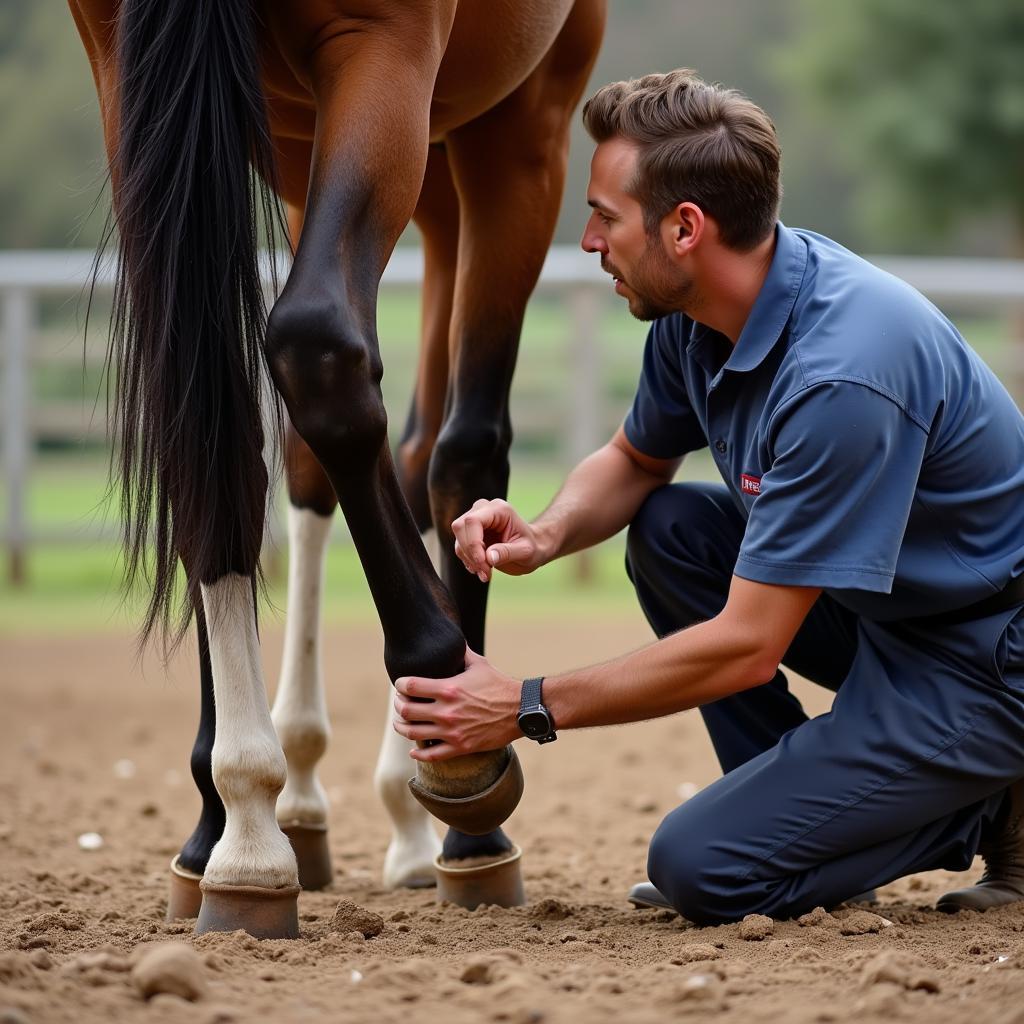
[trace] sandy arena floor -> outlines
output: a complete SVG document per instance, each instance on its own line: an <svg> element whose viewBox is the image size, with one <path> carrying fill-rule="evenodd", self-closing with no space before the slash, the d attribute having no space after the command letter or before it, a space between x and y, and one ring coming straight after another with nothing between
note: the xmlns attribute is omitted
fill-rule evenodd
<svg viewBox="0 0 1024 1024"><path fill-rule="evenodd" d="M716 778L716 765L696 713L638 726L565 735L552 747L522 749L528 791L507 830L523 847L529 906L512 910L438 907L429 891L384 892L377 879L389 831L370 784L386 698L377 631L336 629L325 640L334 739L321 771L332 801L331 843L337 878L329 891L300 896L301 939L259 943L240 932L193 939L189 923L163 923L167 863L193 826L199 803L186 767L199 700L191 656L178 659L167 681L155 661L135 668L130 636L29 640L0 635L0 1023L122 1021L353 1021L662 1022L668 1020L735 1022L919 1021L1024 1024L1024 908L950 918L929 908L952 877L938 873L907 878L883 890L878 917L847 909L806 922L775 923L773 935L755 940L739 924L699 930L665 913L634 911L622 897L643 872L647 839L663 815L689 790ZM506 670L525 673L601 658L647 641L645 626L634 619L567 625L497 625L490 653ZM147 944L170 940L196 949L207 992L195 1003L165 993L144 1002L129 972ZM371 938L330 928L338 900L349 900L383 917L383 931ZM267 677L275 679L281 641L279 627L266 628ZM76 841L86 831L102 835L103 847L85 852ZM806 687L808 709L825 708L822 691Z"/></svg>

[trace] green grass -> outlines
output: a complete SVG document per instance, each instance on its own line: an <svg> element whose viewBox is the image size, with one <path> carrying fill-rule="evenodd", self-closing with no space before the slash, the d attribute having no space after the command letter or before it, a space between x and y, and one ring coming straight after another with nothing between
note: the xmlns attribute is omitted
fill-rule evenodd
<svg viewBox="0 0 1024 1024"><path fill-rule="evenodd" d="M0 582L0 631L56 632L130 628L137 624L142 601L124 601L121 595L116 510L105 507L106 471L102 450L94 444L37 453L29 483L27 514L31 532L44 538L30 548L27 585L15 589L4 574ZM567 401L572 371L568 339L573 328L565 302L543 294L531 303L524 330L513 396L513 421L520 429L512 457L511 501L528 517L537 514L552 497L564 474L556 467L567 458L564 447L571 411ZM580 582L578 559L572 557L525 578L499 577L492 589L491 614L505 617L590 616L632 608L634 599L622 568L623 539L620 535L591 554L587 582ZM606 297L598 317L597 343L600 354L599 429L606 437L620 420L629 402L639 369L645 326L630 319ZM379 313L379 333L386 370L383 389L393 432L403 425L417 358L419 311L417 294L402 290L382 295ZM32 401L47 398L83 401L81 350L68 304L48 312L41 326L51 348L65 353L59 360L34 368ZM338 541L328 550L323 617L328 622L375 622L375 614L358 560L337 516ZM997 371L1010 375L1015 369L1016 347L1007 344L1008 322L1003 316L958 318L959 329ZM285 608L286 552L282 551L270 581L268 619ZM92 331L83 412L87 417L100 381L94 356L102 346L102 331ZM709 457L697 455L685 463L682 478L711 479L716 473ZM7 501L0 478L0 528L7 516ZM543 427L528 422L533 410L544 412ZM72 535L58 543L45 540L47 532Z"/></svg>
<svg viewBox="0 0 1024 1024"><path fill-rule="evenodd" d="M104 512L102 501L105 487L104 464L94 459L79 463L64 457L40 457L31 481L29 507L33 529L41 531L48 527L81 531L81 541L34 544L29 552L27 585L15 588L5 576L0 585L0 631L51 633L127 629L138 624L142 601L123 599L120 588L120 562L117 541L88 539L98 528L116 529L116 516ZM500 577L492 588L491 613L505 617L537 618L554 615L571 617L610 613L632 606L633 596L622 566L624 541L620 534L589 555L587 581L581 582L579 557L567 558L525 578ZM335 523L335 541L328 550L324 599L324 622L373 623L376 614L357 557L338 514ZM561 475L553 468L526 468L514 474L509 498L523 514L531 518L545 507L561 482ZM282 617L286 602L287 553L284 539L271 577L265 616L269 621ZM696 457L687 468L688 477L706 475L711 463Z"/></svg>

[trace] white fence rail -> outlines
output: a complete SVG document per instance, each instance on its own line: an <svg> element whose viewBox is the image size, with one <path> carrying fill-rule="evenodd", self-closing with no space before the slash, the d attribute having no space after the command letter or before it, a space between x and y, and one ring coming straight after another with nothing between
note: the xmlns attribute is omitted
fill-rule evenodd
<svg viewBox="0 0 1024 1024"><path fill-rule="evenodd" d="M0 322L3 331L0 348L3 369L1 423L3 434L3 478L6 494L6 523L0 539L7 552L9 578L17 584L25 579L25 559L29 545L40 540L61 541L89 539L79 528L72 533L51 530L42 535L30 528L26 511L27 493L34 443L30 402L30 360L40 298L48 295L79 296L89 281L94 256L90 251L75 250L52 252L28 251L0 252ZM599 408L599 354L596 342L601 296L608 291L608 278L599 269L597 258L570 247L556 247L549 251L539 288L561 294L570 313L571 327L567 343L573 371L569 376L569 396L566 411L565 457L573 462L602 441ZM937 302L955 302L958 306L990 310L995 306L1024 307L1024 261L879 257L872 260L910 283ZM421 279L422 259L418 250L402 249L396 251L385 273L381 289L415 286ZM113 268L109 263L101 266L97 279L98 289L109 292L113 282Z"/></svg>

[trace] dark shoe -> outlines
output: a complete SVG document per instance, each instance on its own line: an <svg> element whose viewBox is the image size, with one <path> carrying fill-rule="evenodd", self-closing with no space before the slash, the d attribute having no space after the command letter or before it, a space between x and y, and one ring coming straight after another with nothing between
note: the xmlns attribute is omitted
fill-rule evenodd
<svg viewBox="0 0 1024 1024"><path fill-rule="evenodd" d="M876 890L870 889L856 896L852 897L845 901L849 904L865 904L876 905L878 901Z"/></svg>
<svg viewBox="0 0 1024 1024"><path fill-rule="evenodd" d="M662 909L671 911L675 913L675 909L658 889L652 883L642 882L631 887L626 899L637 909Z"/></svg>
<svg viewBox="0 0 1024 1024"><path fill-rule="evenodd" d="M658 889L652 883L646 882L632 886L627 896L627 900L638 909L667 909L675 912L675 909ZM852 904L874 904L878 903L876 892L872 889L853 897L845 902Z"/></svg>
<svg viewBox="0 0 1024 1024"><path fill-rule="evenodd" d="M949 892L940 897L936 905L938 910L953 913L963 909L982 911L1024 900L1024 778L1011 786L1008 791L1009 800L1004 824L993 829L993 834L982 839L978 850L985 862L986 868L981 880L973 886Z"/></svg>

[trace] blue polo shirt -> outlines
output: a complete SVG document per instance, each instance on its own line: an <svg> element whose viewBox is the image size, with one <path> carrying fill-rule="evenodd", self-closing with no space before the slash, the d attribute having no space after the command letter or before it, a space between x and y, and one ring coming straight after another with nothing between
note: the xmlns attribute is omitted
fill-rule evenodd
<svg viewBox="0 0 1024 1024"><path fill-rule="evenodd" d="M638 390L625 424L626 437L640 451L656 458L675 458L707 446L747 523L734 573L764 583L821 587L854 612L879 621L925 615L968 605L995 592L1024 571L1024 418L1002 385L952 325L933 305L908 285L819 234L778 225L771 268L735 347L717 332L679 313L655 321L648 335Z"/></svg>

